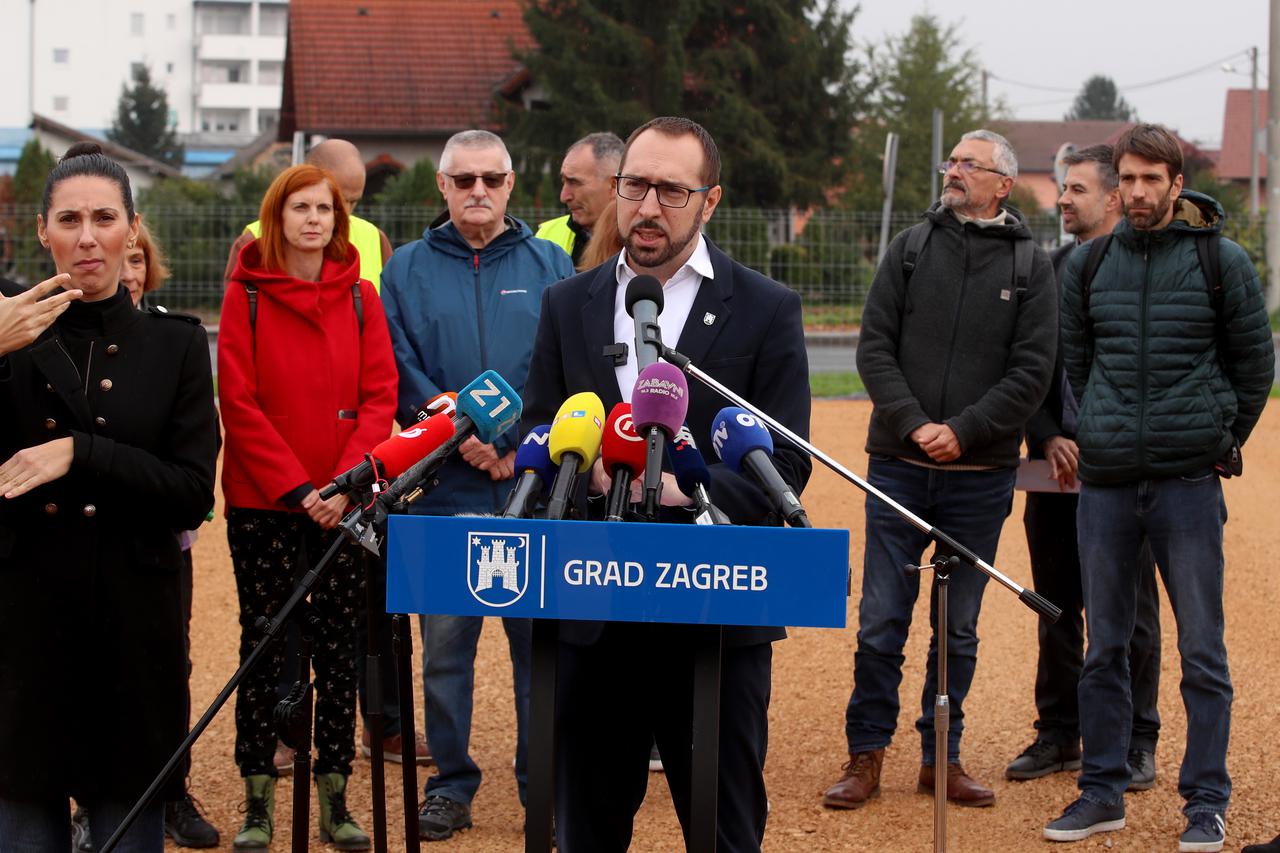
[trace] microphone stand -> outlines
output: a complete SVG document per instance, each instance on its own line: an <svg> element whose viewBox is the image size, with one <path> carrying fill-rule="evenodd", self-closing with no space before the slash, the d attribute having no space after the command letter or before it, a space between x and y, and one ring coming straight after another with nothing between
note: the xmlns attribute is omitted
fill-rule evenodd
<svg viewBox="0 0 1280 853"><path fill-rule="evenodd" d="M272 619L260 618L256 626L263 632L260 640L220 691L121 822L100 849L100 853L111 853L178 766L189 754L194 743L200 738L252 668L258 663L302 602L309 597L343 545L350 539L375 554L381 553L379 529L385 530L387 508L409 491L423 475L418 463L393 483L391 487L379 494L374 483L368 491L337 527L343 535L336 537L316 565L308 569L296 583L290 596ZM407 792L409 776L413 774L412 797L406 796L404 806L407 813L416 801L416 764L413 759L416 746L412 712L412 683L400 685L402 713L408 698L409 713L402 718L402 725L407 726L401 739L408 744L408 755L404 763ZM415 853L419 849L414 810L413 832L406 836L409 850ZM375 826L375 836L382 836L380 850L385 850L385 825L380 833ZM305 851L309 833L302 833L301 849ZM406 829L411 825L406 813ZM409 480L412 471L416 479ZM299 842L295 837L295 852Z"/></svg>
<svg viewBox="0 0 1280 853"><path fill-rule="evenodd" d="M886 504L905 520L966 563L981 571L1015 594L1027 606L1051 622L1056 622L1061 614L1061 609L1043 597L1017 583L943 531L934 527L886 494L846 468L833 458L727 387L694 365L688 357L664 345L659 341L663 358L731 402L746 409L798 448L806 451L844 479Z"/></svg>
<svg viewBox="0 0 1280 853"><path fill-rule="evenodd" d="M960 560L955 556L936 558L932 564L913 565L908 563L902 568L909 574L918 575L931 569L935 572L936 606L935 628L937 681L935 698L934 831L934 853L946 853L947 819L946 815L950 712L948 686L948 593L950 572L959 566Z"/></svg>

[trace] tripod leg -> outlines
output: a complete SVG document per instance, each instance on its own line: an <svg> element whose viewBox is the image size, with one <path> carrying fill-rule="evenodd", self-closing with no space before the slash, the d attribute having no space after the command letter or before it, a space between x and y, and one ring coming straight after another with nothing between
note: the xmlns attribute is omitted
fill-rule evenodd
<svg viewBox="0 0 1280 853"><path fill-rule="evenodd" d="M417 817L416 729L414 711L414 680L412 668L412 631L408 616L396 613L392 618L393 650L395 656L401 721L403 801L406 853L420 853Z"/></svg>
<svg viewBox="0 0 1280 853"><path fill-rule="evenodd" d="M313 694L310 683L310 668L314 642L315 628L314 624L305 624L302 629L298 676L294 693L301 686L301 703L297 711L296 726L288 733L295 749L292 821L292 853L307 853L309 842L310 766L312 742Z"/></svg>
<svg viewBox="0 0 1280 853"><path fill-rule="evenodd" d="M382 586L375 583L375 573L381 569L380 561L375 562L367 550L360 549L360 558L364 572L366 599L365 627L367 639L365 661L365 714L370 737L371 791L373 815L373 840L376 853L387 853L384 751L384 737L383 692L381 678L381 661L378 646L378 623L385 617L382 604L377 601L377 590Z"/></svg>
<svg viewBox="0 0 1280 853"><path fill-rule="evenodd" d="M947 842L947 828L946 815L950 716L947 673L948 663L948 574L936 572L937 616L935 634L936 638L937 694L935 700L935 769L934 792L934 853L945 853Z"/></svg>

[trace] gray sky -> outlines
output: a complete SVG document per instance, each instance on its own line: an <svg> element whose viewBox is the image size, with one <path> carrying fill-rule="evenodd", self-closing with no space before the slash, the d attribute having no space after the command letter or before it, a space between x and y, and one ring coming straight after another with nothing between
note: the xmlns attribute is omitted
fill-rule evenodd
<svg viewBox="0 0 1280 853"><path fill-rule="evenodd" d="M1214 148L1220 144L1227 88L1250 87L1248 47L1259 47L1259 89L1266 90L1267 68L1268 4L1265 0L1167 0L1157 3L1128 0L1076 0L1068 3L967 0L961 3L914 0L863 0L852 30L858 43L880 43L886 35L902 35L915 15L928 10L946 24L957 24L960 40L995 78L989 82L989 96L1003 98L1017 119L1061 119L1086 78L1096 73L1110 76L1120 88L1121 94L1143 120L1167 124L1188 138ZM1210 68L1166 84L1129 88L1206 66ZM1224 73L1218 66L1230 54L1241 74ZM1004 81L1071 90L1064 92L1038 90ZM846 8L853 8L855 0L840 0Z"/></svg>

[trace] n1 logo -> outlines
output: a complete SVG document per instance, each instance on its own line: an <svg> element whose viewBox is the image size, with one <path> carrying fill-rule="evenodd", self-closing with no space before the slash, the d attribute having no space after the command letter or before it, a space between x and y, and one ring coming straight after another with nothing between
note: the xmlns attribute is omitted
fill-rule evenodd
<svg viewBox="0 0 1280 853"><path fill-rule="evenodd" d="M539 432L529 432L523 440L521 444L536 444L541 446L545 446L549 445L550 435L549 431L543 431Z"/></svg>

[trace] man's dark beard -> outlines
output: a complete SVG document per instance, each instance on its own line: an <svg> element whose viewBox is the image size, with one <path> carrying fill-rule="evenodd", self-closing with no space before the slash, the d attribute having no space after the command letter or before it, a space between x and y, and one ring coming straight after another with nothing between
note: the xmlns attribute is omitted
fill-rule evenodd
<svg viewBox="0 0 1280 853"><path fill-rule="evenodd" d="M671 236L661 224L653 220L644 220L629 229L624 241L628 258L640 266L649 269L660 267L681 253L697 235L700 229L701 204L689 231L678 240L673 240ZM647 228L662 231L667 237L668 242L665 250L659 249L637 249L633 244L632 235L637 228Z"/></svg>
<svg viewBox="0 0 1280 853"><path fill-rule="evenodd" d="M1154 227L1157 223L1161 222L1170 209L1174 199L1173 193L1174 189L1172 184L1163 200L1153 208L1150 214L1135 215L1130 212L1129 205L1125 204L1125 214L1134 226L1140 229L1146 229Z"/></svg>

